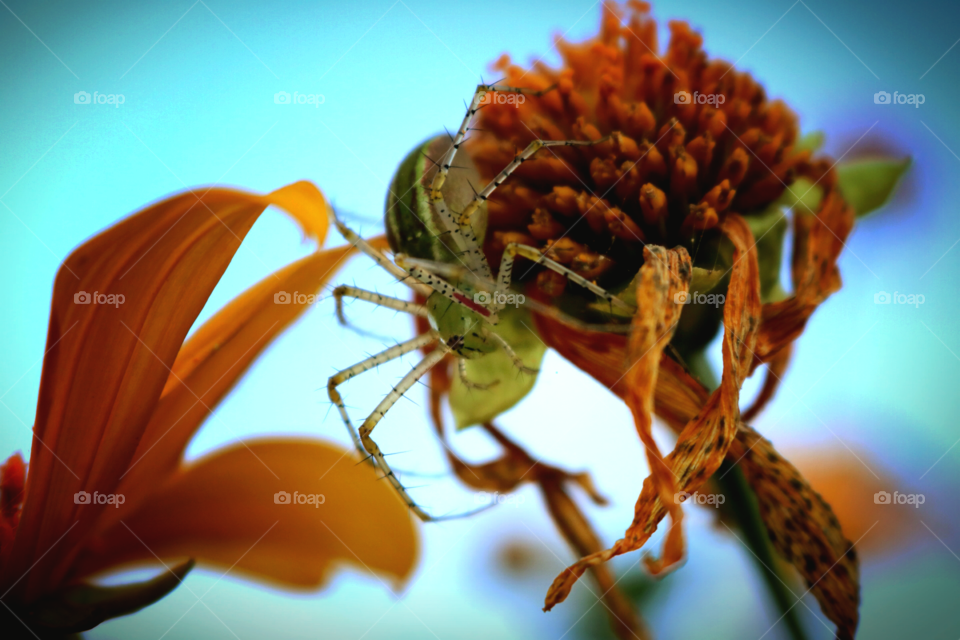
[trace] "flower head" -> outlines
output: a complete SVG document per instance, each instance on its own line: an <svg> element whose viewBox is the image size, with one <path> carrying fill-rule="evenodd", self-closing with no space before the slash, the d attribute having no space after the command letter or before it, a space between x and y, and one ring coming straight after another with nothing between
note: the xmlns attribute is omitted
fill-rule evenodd
<svg viewBox="0 0 960 640"><path fill-rule="evenodd" d="M661 558L645 557L648 569L656 574L677 566L684 553L682 509L675 496L693 494L716 472L725 459L740 466L759 503L760 515L775 549L801 573L842 639L852 637L858 621L859 587L856 555L831 510L788 461L746 424L771 396L789 360L790 348L816 307L841 286L836 261L854 221L854 211L843 199L831 159L811 156L818 144L800 136L797 118L783 102L768 100L761 84L728 63L710 59L701 47L703 39L684 22L672 22L670 42L661 56L647 3L629 2L626 20L621 8L605 5L599 35L581 44L557 42L563 65L557 70L539 62L526 70L503 57L494 65L505 75L503 85L550 91L523 101L488 101L468 149L484 179L492 179L525 146L535 139L600 141L590 146L550 148L526 162L488 200L489 228L485 248L492 265L510 242L534 245L575 272L637 305L632 317L595 303L592 294L535 265L519 271L527 291L550 302L568 317L534 314L542 340L625 399L632 412L652 470L638 499L632 524L611 548L589 554L559 575L547 594L546 610L564 600L582 573L618 555L641 548L668 514L671 518ZM738 392L745 378L767 363L767 380L757 405L741 417ZM717 385L696 362L722 325L723 373ZM781 253L788 220L792 220L794 235L790 293L780 286ZM679 435L673 451L663 456L650 432L655 413ZM629 324L629 335L585 328L581 321ZM691 294L722 293L712 309L685 303Z"/></svg>

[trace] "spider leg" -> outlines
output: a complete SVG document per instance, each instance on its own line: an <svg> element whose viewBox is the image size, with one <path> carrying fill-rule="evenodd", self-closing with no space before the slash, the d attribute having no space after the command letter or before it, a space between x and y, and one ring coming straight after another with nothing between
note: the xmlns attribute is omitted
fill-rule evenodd
<svg viewBox="0 0 960 640"><path fill-rule="evenodd" d="M525 374L532 375L538 374L539 370L527 367L522 360L506 340L496 332L487 330L486 333L487 336L492 338L497 341L520 372Z"/></svg>
<svg viewBox="0 0 960 640"><path fill-rule="evenodd" d="M519 255L536 263L540 264L557 273L563 275L575 283L589 290L613 305L621 308L632 313L636 312L636 308L620 299L594 283L587 280L570 269L547 257L534 247L513 243L509 243L506 248L502 258L498 275L498 291L508 290L512 282L512 269L514 264L515 256ZM494 303L493 308L497 311L503 309L503 303Z"/></svg>
<svg viewBox="0 0 960 640"><path fill-rule="evenodd" d="M405 269L407 273L429 287L432 291L436 291L456 303L466 307L477 313L487 322L494 325L498 323L498 315L485 303L476 300L473 293L465 290L449 282L442 277L434 273L432 269L425 268L423 261L410 258L404 254L397 254L395 257L396 263ZM429 260L426 264L434 265Z"/></svg>
<svg viewBox="0 0 960 640"><path fill-rule="evenodd" d="M434 331L417 337L389 348L337 373L328 380L328 394L332 402L336 405L352 439L358 451L363 455L367 453L359 437L350 420L341 396L337 390L338 386L358 375L380 365L438 341L439 337Z"/></svg>
<svg viewBox="0 0 960 640"><path fill-rule="evenodd" d="M580 146L589 146L604 142L611 137L606 136L595 140L580 141L574 140L534 140L519 154L485 187L476 195L474 199L461 213L457 223L462 227L470 228L471 218L476 211L489 197L517 168L541 149L551 147L563 146L567 147Z"/></svg>
<svg viewBox="0 0 960 640"><path fill-rule="evenodd" d="M348 227L334 214L334 223L341 235L363 253L373 259L376 263L414 291L428 296L431 290L412 279L409 274L395 264L380 250L371 245Z"/></svg>
<svg viewBox="0 0 960 640"><path fill-rule="evenodd" d="M332 293L336 302L336 311L338 319L342 325L348 326L343 310L343 298L347 297L370 302L376 305L426 318L430 316L427 308L423 305L376 293L350 286L341 285L336 287Z"/></svg>
<svg viewBox="0 0 960 640"><path fill-rule="evenodd" d="M417 505L392 470L376 442L371 438L371 434L376 426L389 410L413 385L445 356L448 351L444 348L436 348L426 356L409 372L401 380L377 406L360 427L359 436L365 450L373 456L384 475L408 506L421 520L427 522L435 519ZM428 344L436 340L436 335L431 335Z"/></svg>
<svg viewBox="0 0 960 640"><path fill-rule="evenodd" d="M461 252L462 257L470 270L475 272L483 279L489 279L491 275L490 269L471 225L463 222L465 218L461 213L456 219L444 200L441 190L452 166L456 155L464 141L470 123L480 108L488 92L497 92L539 96L553 89L554 87L538 91L499 85L490 85L482 84L477 86L474 95L458 130L452 141L452 145L438 164L438 169L431 182L428 196L434 208L440 216ZM471 213L479 207L482 201L472 206Z"/></svg>
<svg viewBox="0 0 960 640"><path fill-rule="evenodd" d="M466 364L466 359L462 358L458 358L458 370L460 379L463 385L468 389L487 390L499 384L499 380L496 380L490 383L484 384L473 382L468 378Z"/></svg>
<svg viewBox="0 0 960 640"><path fill-rule="evenodd" d="M497 285L490 281L481 280L461 265L457 265L427 260L417 259L402 255L399 257L407 268L417 267L423 272L428 272L444 278L448 281L458 281L465 282L482 292L496 292L501 295L504 291L509 291L512 284L509 277ZM588 331L619 333L629 333L631 325L622 323L593 324L581 321L550 305L532 298L527 298L523 304L539 314L544 315L576 328ZM550 260L565 276L570 270ZM584 278L572 272L572 276L578 283ZM587 281L587 287L603 290ZM628 309L632 312L636 309L627 305ZM544 261L545 266L552 266ZM502 303L498 309L504 308Z"/></svg>

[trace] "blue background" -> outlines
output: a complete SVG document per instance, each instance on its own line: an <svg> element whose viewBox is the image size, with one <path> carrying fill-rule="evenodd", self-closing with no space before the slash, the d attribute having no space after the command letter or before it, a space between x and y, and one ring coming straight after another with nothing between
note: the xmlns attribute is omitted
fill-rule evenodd
<svg viewBox="0 0 960 640"><path fill-rule="evenodd" d="M386 185L400 159L420 139L457 125L480 75L493 79L488 64L506 51L521 63L540 56L556 64L553 34L579 40L595 33L601 6L585 0L469 3L404 0L363 3L299 2L5 2L0 10L0 140L0 301L0 454L29 450L53 279L61 259L86 238L147 203L190 186L218 184L265 192L302 178L314 181L365 235L378 233ZM872 148L915 159L895 203L857 226L840 261L845 286L813 316L777 399L755 425L783 452L857 452L860 475L883 477L890 491L925 493L925 505L900 517L911 533L898 543L863 554L862 638L960 637L960 520L957 380L960 373L957 284L960 264L960 117L960 58L958 8L950 2L713 2L686 0L654 5L664 43L667 19L685 18L703 33L709 55L737 62L798 111L804 131L825 130L828 151L838 158L869 130L848 158ZM563 638L588 633L578 618L596 601L584 585L550 615L539 611L549 580L574 558L554 529L533 487L526 487L519 506L504 506L471 519L423 527L424 555L401 600L374 578L345 570L322 594L290 595L213 572L196 570L172 596L143 612L101 625L90 638ZM534 393L500 423L538 456L571 469L589 469L613 505L586 509L608 543L623 533L646 469L628 411L609 392L551 352ZM327 376L383 344L338 327L329 300L318 305L259 361L190 446L193 457L237 438L269 434L305 434L348 442L323 390ZM747 552L702 509L689 508L689 560L645 611L658 638L759 638L776 621ZM246 287L313 248L300 243L298 229L273 211L258 221L204 310L201 321ZM424 417L422 388L391 413L380 442L401 468L443 473L446 467ZM362 378L346 389L351 406L370 408L411 364L405 361ZM473 498L444 476L417 495L437 512L469 507ZM348 311L358 324L400 339L412 333L405 320L353 304ZM337 279L391 292L390 279L358 258ZM465 459L480 460L497 452L479 433L466 432L453 439ZM881 90L925 94L923 106L875 105L871 96ZM924 295L922 307L873 304L878 291ZM320 106L273 104L277 91L323 94ZM74 104L77 91L125 95L122 106ZM527 568L515 575L501 561L506 543L524 551ZM801 613L813 638L833 637L803 606ZM614 564L620 572L636 564L639 553ZM778 624L764 638L785 637Z"/></svg>

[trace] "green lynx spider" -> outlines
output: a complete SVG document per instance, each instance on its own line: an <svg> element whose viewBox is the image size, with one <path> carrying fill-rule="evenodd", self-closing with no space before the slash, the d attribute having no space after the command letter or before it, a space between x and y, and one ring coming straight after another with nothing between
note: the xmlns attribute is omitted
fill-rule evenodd
<svg viewBox="0 0 960 640"><path fill-rule="evenodd" d="M424 305L348 286L339 286L333 291L340 320L345 296L428 319L431 331L391 347L331 376L327 389L361 455L372 459L408 506L423 522L443 519L431 516L415 503L393 471L370 434L392 406L435 365L449 353L456 354L461 381L470 388L487 388L469 381L466 376L466 360L478 359L501 348L522 373L535 374L536 370L527 368L508 342L496 332L506 293L511 285L514 260L517 254L560 274L617 307L632 313L636 309L602 288L547 257L534 247L512 243L506 247L494 285L488 262L480 247L486 230L486 199L524 162L542 149L557 146L586 146L606 141L534 140L480 192L474 192L471 180L479 177L467 154L457 154L472 120L481 107L487 92L522 94L537 97L553 88L540 91L481 83L477 88L455 137L439 163L429 159L443 151L449 140L441 135L416 147L400 166L390 186L385 217L388 241L395 257L392 261L335 217L336 228L351 243L413 291L427 298ZM431 346L435 347L393 388L366 419L357 432L354 428L337 387L355 376L401 356ZM462 169L453 175L450 168Z"/></svg>

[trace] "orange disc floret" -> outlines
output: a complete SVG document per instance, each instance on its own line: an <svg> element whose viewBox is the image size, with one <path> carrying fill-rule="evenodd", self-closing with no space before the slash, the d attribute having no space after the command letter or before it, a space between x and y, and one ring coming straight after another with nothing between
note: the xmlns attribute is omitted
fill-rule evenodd
<svg viewBox="0 0 960 640"><path fill-rule="evenodd" d="M533 140L608 140L591 146L546 148L524 164L489 198L489 225L485 250L495 266L509 238L523 233L544 250L567 238L584 251L584 259L564 262L590 279L596 276L597 255L607 259L601 284L615 288L630 280L643 262L643 245L685 246L694 257L716 259L696 250L701 242L717 235L716 228L729 213L748 215L762 211L800 176L823 179L820 184L828 191L834 182L825 161L811 162L809 151L798 149L798 117L782 102L768 100L762 85L727 62L709 59L702 47L702 38L685 22L670 22L670 41L663 56L658 54L657 30L646 3L629 2L625 10L605 4L599 35L579 44L557 41L564 65L557 70L539 62L525 70L503 55L494 66L504 75L503 85L550 91L522 102L490 104L481 109L477 129L467 147L485 180L491 179Z"/></svg>

